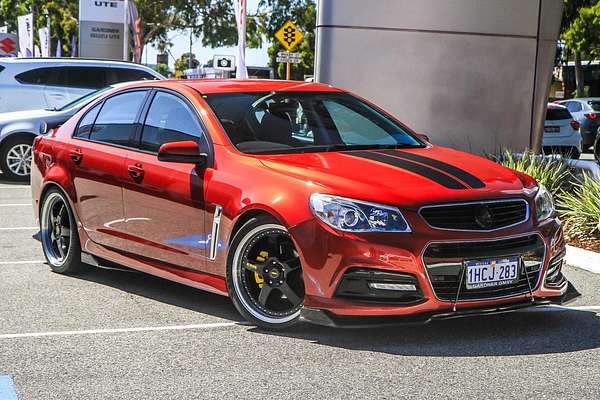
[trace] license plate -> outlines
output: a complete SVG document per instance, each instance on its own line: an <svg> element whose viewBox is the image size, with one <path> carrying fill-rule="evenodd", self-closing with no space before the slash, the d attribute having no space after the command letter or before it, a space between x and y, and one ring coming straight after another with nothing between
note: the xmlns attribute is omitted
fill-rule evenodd
<svg viewBox="0 0 600 400"><path fill-rule="evenodd" d="M512 257L503 259L487 260L465 261L466 275L466 289L479 289L483 288L507 285L517 283L519 278L519 273L520 257Z"/></svg>
<svg viewBox="0 0 600 400"><path fill-rule="evenodd" d="M556 133L560 132L560 127L554 126L549 126L544 128L544 131L548 133Z"/></svg>

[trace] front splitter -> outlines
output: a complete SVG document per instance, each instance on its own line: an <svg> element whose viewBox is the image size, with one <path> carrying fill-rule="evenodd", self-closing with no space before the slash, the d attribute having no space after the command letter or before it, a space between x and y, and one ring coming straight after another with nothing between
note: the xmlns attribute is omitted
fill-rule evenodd
<svg viewBox="0 0 600 400"><path fill-rule="evenodd" d="M387 326L406 325L419 325L426 324L433 321L478 316L507 313L533 307L539 307L551 305L564 305L573 301L581 295L569 281L566 292L562 296L543 298L536 298L522 302L508 304L490 307L476 308L445 312L423 313L414 315L400 316L337 316L328 311L320 309L308 307L304 307L301 312L301 320L318 325L340 328L367 328Z"/></svg>

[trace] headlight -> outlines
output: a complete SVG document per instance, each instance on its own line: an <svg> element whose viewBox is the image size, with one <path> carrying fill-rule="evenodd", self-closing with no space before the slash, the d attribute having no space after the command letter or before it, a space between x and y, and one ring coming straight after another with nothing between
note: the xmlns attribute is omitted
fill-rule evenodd
<svg viewBox="0 0 600 400"><path fill-rule="evenodd" d="M541 221L549 218L553 215L555 211L553 199L552 195L544 186L540 184L538 191L535 197L535 205L536 221Z"/></svg>
<svg viewBox="0 0 600 400"><path fill-rule="evenodd" d="M393 207L335 196L313 193L310 198L310 207L313 213L321 220L330 226L340 231L353 232L411 232L409 225L399 210Z"/></svg>

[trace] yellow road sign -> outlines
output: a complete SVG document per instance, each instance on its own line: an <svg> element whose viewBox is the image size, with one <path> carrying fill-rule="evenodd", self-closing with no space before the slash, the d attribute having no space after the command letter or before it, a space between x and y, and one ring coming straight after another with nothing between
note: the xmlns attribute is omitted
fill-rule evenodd
<svg viewBox="0 0 600 400"><path fill-rule="evenodd" d="M300 30L296 27L292 21L288 20L275 34L275 36L286 49L286 50L290 51L298 45L302 41L304 36Z"/></svg>

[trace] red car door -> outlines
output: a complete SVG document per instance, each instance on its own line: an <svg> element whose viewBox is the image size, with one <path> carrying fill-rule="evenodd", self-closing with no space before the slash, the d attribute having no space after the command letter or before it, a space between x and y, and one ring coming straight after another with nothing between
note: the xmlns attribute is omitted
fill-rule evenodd
<svg viewBox="0 0 600 400"><path fill-rule="evenodd" d="M144 89L120 94L109 98L93 108L82 118L69 150L69 154L77 200L75 207L80 220L90 239L95 242L105 246L120 249L124 248L123 234L124 222L122 186L126 177L125 169L126 149L133 140L138 116L148 91Z"/></svg>
<svg viewBox="0 0 600 400"><path fill-rule="evenodd" d="M204 265L208 240L204 227L203 168L193 165L159 161L156 156L159 148L163 143L194 140L199 143L202 151L208 151L204 130L197 115L187 101L175 94L169 92L157 91L148 110L138 144L139 151L128 151L126 166L129 175L124 186L125 227L128 238L128 252L178 266L201 271Z"/></svg>

